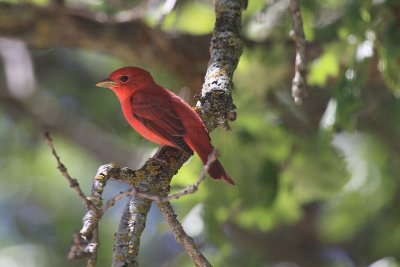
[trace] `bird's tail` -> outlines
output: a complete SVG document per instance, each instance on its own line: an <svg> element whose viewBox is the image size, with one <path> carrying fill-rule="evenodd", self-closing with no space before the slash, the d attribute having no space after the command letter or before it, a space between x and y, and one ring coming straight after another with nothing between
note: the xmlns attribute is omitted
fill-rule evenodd
<svg viewBox="0 0 400 267"><path fill-rule="evenodd" d="M223 167L219 161L217 160L211 164L211 165L208 171L208 172L212 178L217 179L222 179L228 183L232 185L235 185L235 183L229 176L225 171ZM205 163L203 159L203 163L206 164L207 162L207 160L206 159Z"/></svg>
<svg viewBox="0 0 400 267"><path fill-rule="evenodd" d="M196 143L196 144L191 143L190 140L185 140L192 150L193 150L198 154L204 165L206 165L208 160L209 155L213 152L213 148L209 142L205 143L206 142L198 142L198 139ZM223 167L217 158L211 165L208 170L208 172L212 178L217 179L222 179L228 183L232 185L235 185L235 183L225 171Z"/></svg>

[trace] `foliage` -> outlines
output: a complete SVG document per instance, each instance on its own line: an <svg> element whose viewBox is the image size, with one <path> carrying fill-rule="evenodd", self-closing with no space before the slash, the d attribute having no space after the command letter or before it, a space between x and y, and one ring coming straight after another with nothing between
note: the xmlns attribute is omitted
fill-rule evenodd
<svg viewBox="0 0 400 267"><path fill-rule="evenodd" d="M194 237L203 247L205 254L215 266L276 266L290 262L303 266L399 266L400 220L396 207L400 189L397 179L400 169L398 162L400 128L397 118L400 113L399 92L400 26L398 1L353 1L302 1L302 10L308 47L308 98L302 106L295 106L289 92L293 71L294 49L288 34L292 27L286 1L250 1L248 9L244 14L243 32L246 46L235 76L235 90L233 97L239 115L230 133L219 129L212 133L213 144L221 153L221 162L238 184L235 188L208 178L197 193L174 202L180 216L185 217L200 203L198 220L204 220L204 226ZM27 99L7 99L6 74L1 73L0 116L0 210L3 215L0 219L0 266L83 266L65 261L73 231L79 227L84 208L57 171L54 161L41 139L41 134L48 128L56 133L55 144L64 163L87 192L97 166L116 159L110 158L111 151L94 151L88 140L105 131L130 157L122 163L134 168L155 151L156 147L134 134L124 121L116 99L111 92L96 88L94 84L114 69L126 64L143 66L143 62L131 62L89 49L50 47L46 50L29 47L30 55L34 63L37 85L34 95ZM191 266L189 259L184 256L155 209L151 210L142 243L141 260L143 266ZM211 33L214 19L212 3L208 1L178 1L177 7L165 17L160 29L174 36L185 34L197 36ZM90 122L97 126L96 131L85 128L74 129L75 138L64 127L56 126L37 114L48 107L38 102L38 96L52 96L60 106L47 115L47 120L57 120L66 110L73 120ZM111 210L101 225L101 266L109 266L113 236L123 203ZM158 83L190 97L201 88L186 88L173 70L147 65ZM93 11L114 13L137 6L135 1L66 1L68 5ZM195 181L201 169L201 162L195 156L183 167L173 181L173 191ZM142 21L155 30L163 2L150 0ZM124 185L115 183L106 195L110 196L123 189ZM101 150L103 140L96 140L95 145ZM32 1L37 5L46 5L45 1ZM18 6L20 1L6 1Z"/></svg>

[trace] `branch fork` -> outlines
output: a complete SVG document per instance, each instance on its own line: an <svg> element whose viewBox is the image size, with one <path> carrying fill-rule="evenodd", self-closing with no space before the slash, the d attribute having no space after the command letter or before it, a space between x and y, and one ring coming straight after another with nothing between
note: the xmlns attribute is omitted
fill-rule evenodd
<svg viewBox="0 0 400 267"><path fill-rule="evenodd" d="M141 235L144 229L147 215L152 201L156 202L163 216L171 228L177 241L192 259L195 266L207 267L211 265L196 246L192 238L185 233L173 210L169 201L197 191L199 186L204 179L209 166L216 158L216 154L212 153L196 183L174 194L169 195L171 179L190 156L180 150L169 147L162 147L155 157L151 158L138 170L133 170L122 168L116 163L108 164L100 167L95 177L90 197L86 197L80 189L78 183L71 178L54 149L50 136L46 134L45 139L57 161L58 166L63 166L60 170L89 210L84 217L81 232L75 235L69 258L89 257L87 266L95 266L98 246L98 223L105 211L126 196L130 197L123 213L115 240L112 267L128 267L138 266L137 259ZM248 2L244 0L215 0L215 6L216 20L210 50L210 58L201 95L196 108L209 131L219 126L229 129L229 122L236 118L236 108L232 100L231 93L233 89L232 78L243 49L240 33L241 27L241 12ZM102 200L102 193L108 179L117 179L125 182L133 186L130 191L120 193L103 205Z"/></svg>
<svg viewBox="0 0 400 267"><path fill-rule="evenodd" d="M99 228L98 224L104 213L118 201L126 197L139 198L148 202L153 201L157 203L163 215L170 225L174 232L179 238L178 242L182 244L186 250L188 254L192 256L193 260L202 264L198 266L211 266L200 252L195 245L193 240L186 234L176 217L169 201L180 198L186 195L196 192L201 183L205 180L207 171L212 163L217 160L217 152L213 151L209 156L207 162L195 183L176 193L169 195L162 196L155 194L149 192L149 186L145 189L134 186L129 190L118 194L111 198L103 206L102 194L109 179L137 181L137 174L140 170L134 171L128 168L122 168L116 163L112 163L100 166L94 178L90 196L86 196L81 189L77 180L71 177L56 151L51 137L49 133L45 133L44 138L52 153L57 162L57 167L86 206L88 210L83 218L83 225L80 231L74 234L73 242L67 258L71 260L89 258L87 266L95 266L99 244L98 236ZM121 230L116 234L121 236L121 231L131 228L123 226ZM166 189L169 191L169 187L159 191L162 194L166 194ZM127 209L131 208L131 199L128 204ZM114 254L118 249L118 244L114 248ZM132 222L130 215L127 219L131 224ZM130 243L127 247L132 248ZM112 266L119 266L117 263ZM128 250L128 255L132 252ZM116 256L113 261L117 261ZM133 262L133 266L138 263Z"/></svg>

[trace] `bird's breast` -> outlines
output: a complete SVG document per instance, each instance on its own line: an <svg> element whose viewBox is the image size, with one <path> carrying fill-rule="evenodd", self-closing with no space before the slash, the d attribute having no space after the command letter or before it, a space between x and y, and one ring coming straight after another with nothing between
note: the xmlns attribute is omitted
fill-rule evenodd
<svg viewBox="0 0 400 267"><path fill-rule="evenodd" d="M121 104L123 113L130 126L143 137L152 142L162 145L174 146L169 141L158 135L153 132L149 129L141 122L135 118L133 110L131 104L130 100L122 102Z"/></svg>

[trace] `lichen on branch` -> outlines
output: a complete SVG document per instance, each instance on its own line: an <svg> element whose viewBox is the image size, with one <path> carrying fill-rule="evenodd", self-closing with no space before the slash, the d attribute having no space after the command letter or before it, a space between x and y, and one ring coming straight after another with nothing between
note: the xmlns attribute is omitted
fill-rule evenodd
<svg viewBox="0 0 400 267"><path fill-rule="evenodd" d="M240 33L241 27L241 10L244 5L242 1L222 0L215 1L215 9L216 19L210 49L210 58L205 79L197 106L199 112L208 129L212 130L219 126L229 129L228 122L236 119L236 109L231 96L233 88L233 75L238 63L243 50L243 44Z"/></svg>
<svg viewBox="0 0 400 267"><path fill-rule="evenodd" d="M216 0L215 5L216 20L210 50L210 58L201 95L197 105L197 110L202 117L206 126L210 132L219 125L229 130L228 122L236 119L236 109L231 96L233 88L232 78L243 49L242 41L240 36L241 24L241 12L245 2L241 0ZM102 206L101 195L108 179L115 178L126 182L146 195L155 195L165 200L169 193L171 180L180 168L191 156L181 150L169 147L161 147L154 157L149 159L140 169L134 171L110 164L100 168L94 180L90 202L87 206L95 205L95 213L89 209L87 214L84 218L84 226L80 233L80 237L75 240L78 248L82 240L87 244L94 235L97 239L98 221L106 209L111 206L116 200L105 205L105 209L98 210ZM141 235L145 227L147 215L151 204L151 200L137 196L133 195L125 208L115 240L112 267L128 266L133 267L138 266L138 254ZM198 249L193 241L184 231L173 211L172 207L168 201L163 202L159 201L158 205L162 214L169 224L178 243L181 244L196 266L212 266ZM95 251L89 261L88 266L95 266ZM187 191L191 192L197 189L197 183L193 188ZM95 226L90 226L91 222ZM96 239L96 249L98 244Z"/></svg>

